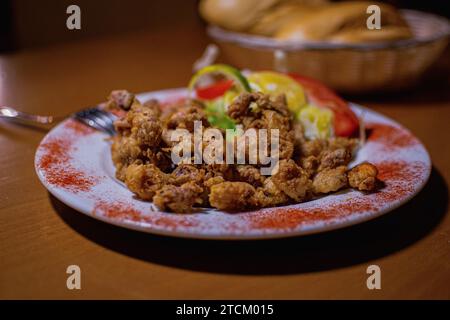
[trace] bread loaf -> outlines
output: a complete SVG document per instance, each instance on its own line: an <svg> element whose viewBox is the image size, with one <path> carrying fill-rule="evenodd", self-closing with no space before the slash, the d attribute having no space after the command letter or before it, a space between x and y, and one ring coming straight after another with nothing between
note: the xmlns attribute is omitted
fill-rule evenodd
<svg viewBox="0 0 450 320"><path fill-rule="evenodd" d="M300 19L293 21L279 29L274 35L275 38L282 40L299 41L329 41L343 43L383 41L388 41L408 38L411 37L411 32L406 23L396 9L389 5L379 3L369 2L350 1L348 2L334 3L323 7L307 15ZM381 30L369 30L366 25L369 14L366 13L367 7L374 4L378 5L381 10Z"/></svg>

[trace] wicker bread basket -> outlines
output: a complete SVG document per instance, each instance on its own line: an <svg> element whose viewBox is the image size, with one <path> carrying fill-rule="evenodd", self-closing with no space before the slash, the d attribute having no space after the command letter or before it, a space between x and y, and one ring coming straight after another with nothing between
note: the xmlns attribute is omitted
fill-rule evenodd
<svg viewBox="0 0 450 320"><path fill-rule="evenodd" d="M349 93L364 93L376 91L391 91L409 87L415 83L440 55L447 45L450 29L450 25L447 19L431 14L410 10L400 10L415 36L411 39L384 43L354 44L349 45L321 42L288 43L270 38L232 32L220 28L216 26L209 26L207 32L219 46L222 60L241 68L246 68L255 70L268 69L286 69L281 71L287 71L294 72L317 79L340 92ZM280 67L280 56L283 62Z"/></svg>

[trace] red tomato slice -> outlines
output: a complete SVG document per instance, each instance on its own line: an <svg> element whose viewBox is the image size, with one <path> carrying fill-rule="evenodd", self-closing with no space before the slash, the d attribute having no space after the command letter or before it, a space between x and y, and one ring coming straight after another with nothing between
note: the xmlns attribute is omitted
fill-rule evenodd
<svg viewBox="0 0 450 320"><path fill-rule="evenodd" d="M198 88L196 90L197 97L201 99L207 100L211 100L221 96L228 90L233 86L233 80L221 80L209 86Z"/></svg>
<svg viewBox="0 0 450 320"><path fill-rule="evenodd" d="M318 81L313 79L295 74L289 73L289 75L303 86L310 101L316 106L328 108L334 112L334 129L337 136L347 137L352 135L359 129L359 122L357 117L348 104L330 89Z"/></svg>

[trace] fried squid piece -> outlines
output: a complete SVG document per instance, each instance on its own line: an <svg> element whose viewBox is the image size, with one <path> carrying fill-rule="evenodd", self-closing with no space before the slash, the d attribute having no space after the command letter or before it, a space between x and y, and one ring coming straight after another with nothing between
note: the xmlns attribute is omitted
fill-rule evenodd
<svg viewBox="0 0 450 320"><path fill-rule="evenodd" d="M127 120L131 125L131 133L135 138L139 144L139 145L147 147L157 147L161 140L162 131L162 127L161 123L159 119L159 111L157 103L151 104L142 105L139 103L134 103L127 115Z"/></svg>
<svg viewBox="0 0 450 320"><path fill-rule="evenodd" d="M321 171L314 177L313 182L313 190L315 194L326 194L332 192L338 191L338 190L346 187L348 183L347 179L346 168L345 166L340 166L336 168L328 168Z"/></svg>
<svg viewBox="0 0 450 320"><path fill-rule="evenodd" d="M117 136L113 138L111 150L111 154L113 162L116 167L116 178L122 181L126 180L125 179L125 174L127 167L131 164L136 162L140 158L142 151L136 141L136 140L130 137L121 137Z"/></svg>
<svg viewBox="0 0 450 320"><path fill-rule="evenodd" d="M308 198L309 192L311 189L311 181L308 177L308 174L291 159L287 160L281 160L278 164L279 167L278 170L272 177L273 182L277 188L281 190L290 198L297 202L302 201Z"/></svg>
<svg viewBox="0 0 450 320"><path fill-rule="evenodd" d="M348 175L348 180L351 187L361 191L372 191L376 189L378 183L377 177L378 171L376 167L370 163L366 162L360 164L349 170Z"/></svg>
<svg viewBox="0 0 450 320"><path fill-rule="evenodd" d="M181 185L188 182L194 182L199 183L203 181L205 177L205 171L204 169L200 169L193 165L187 164L179 164L171 174L172 177L175 185Z"/></svg>
<svg viewBox="0 0 450 320"><path fill-rule="evenodd" d="M300 145L300 149L302 156L307 157L312 156L319 157L323 150L324 151L327 147L327 140L321 139L313 139L315 140L310 140L306 141Z"/></svg>
<svg viewBox="0 0 450 320"><path fill-rule="evenodd" d="M319 165L319 160L314 156L307 156L309 157L301 158L300 160L300 164L303 169L310 178L315 174Z"/></svg>
<svg viewBox="0 0 450 320"><path fill-rule="evenodd" d="M252 93L244 93L237 97L234 101L228 108L228 115L239 123L242 123L246 117L250 116L251 114L250 104L256 101L260 95L255 93L251 94Z"/></svg>
<svg viewBox="0 0 450 320"><path fill-rule="evenodd" d="M156 166L152 164L132 164L127 167L125 174L125 183L130 190L138 195L139 198L146 200L152 200L157 191L163 187L163 186L172 182L170 175L163 172Z"/></svg>
<svg viewBox="0 0 450 320"><path fill-rule="evenodd" d="M280 205L289 202L290 198L281 190L277 188L273 181L272 177L268 177L270 178L265 179L263 187L258 188L256 192L253 200L256 206L261 207L270 207Z"/></svg>
<svg viewBox="0 0 450 320"><path fill-rule="evenodd" d="M265 178L265 177L261 174L260 169L251 165L238 165L237 167L236 165L236 170L238 178L239 181L246 182L256 187L259 187L263 185Z"/></svg>
<svg viewBox="0 0 450 320"><path fill-rule="evenodd" d="M344 148L338 148L340 149L331 150L327 150L322 153L320 163L318 170L319 171L321 171L325 169L330 169L335 168L339 166L346 165L351 161L352 157L351 152L348 150Z"/></svg>
<svg viewBox="0 0 450 320"><path fill-rule="evenodd" d="M158 190L153 198L153 203L160 209L166 211L171 211L181 213L188 213L193 211L195 205L199 205L203 203L202 197L203 189L194 182L187 182L180 186L170 185L165 185L160 189Z"/></svg>
<svg viewBox="0 0 450 320"><path fill-rule="evenodd" d="M204 127L209 127L209 123L203 106L199 102L193 101L187 101L186 103L177 109L172 111L165 119L166 123L168 129L185 129L190 132L194 132L195 121L200 121Z"/></svg>
<svg viewBox="0 0 450 320"><path fill-rule="evenodd" d="M126 90L115 90L110 93L106 105L106 109L110 110L114 109L118 109L129 110L131 106L135 100L135 94L131 93Z"/></svg>
<svg viewBox="0 0 450 320"><path fill-rule="evenodd" d="M217 208L221 210L231 211L242 210L252 206L254 202L253 197L255 193L255 188L249 184L244 182L231 182L227 181L213 185L209 196L209 201L212 206Z"/></svg>
<svg viewBox="0 0 450 320"><path fill-rule="evenodd" d="M295 140L296 135L292 126L291 115L286 102L285 96L281 95L272 100L269 95L258 92L252 93L243 93L230 105L227 112L230 117L237 123L243 125L244 130L251 129L267 129L270 136L271 130L275 129L279 131L280 144L279 147L279 159L287 159L291 158L294 152Z"/></svg>

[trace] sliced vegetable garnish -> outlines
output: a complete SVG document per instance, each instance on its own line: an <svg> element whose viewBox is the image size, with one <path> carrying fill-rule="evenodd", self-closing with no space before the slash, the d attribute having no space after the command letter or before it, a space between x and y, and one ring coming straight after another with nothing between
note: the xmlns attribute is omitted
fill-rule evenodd
<svg viewBox="0 0 450 320"><path fill-rule="evenodd" d="M290 77L284 74L268 71L261 72L255 72L250 74L248 78L251 88L255 91L261 91L261 92L274 95L285 94L286 96L288 107L293 113L297 114L306 104L306 98L302 86Z"/></svg>
<svg viewBox="0 0 450 320"><path fill-rule="evenodd" d="M212 125L224 129L234 129L236 126L235 122L226 114L226 109L225 100L222 96L214 100L205 101L206 107L205 111L206 111L208 118L208 122Z"/></svg>
<svg viewBox="0 0 450 320"><path fill-rule="evenodd" d="M333 111L334 115L334 131L337 136L347 137L353 135L358 131L359 121L357 117L346 102L338 96L330 89L316 80L306 77L300 76L296 74L288 74L294 79L303 86L306 92L309 102L317 106L327 108Z"/></svg>
<svg viewBox="0 0 450 320"><path fill-rule="evenodd" d="M318 139L316 138L324 139L329 138L333 136L333 113L330 109L321 108L311 105L307 105L306 107L302 108L298 114L297 119L302 125L304 130L304 134L306 138L311 139Z"/></svg>
<svg viewBox="0 0 450 320"><path fill-rule="evenodd" d="M202 90L207 88L202 88L198 89L197 86L200 79L206 75L212 75L214 74L223 76L226 80L232 80L232 85L240 92L250 92L251 90L250 86L247 80L238 69L227 65L221 64L215 64L213 65L207 66L199 70L191 79L188 87L190 91L196 89L197 93ZM219 87L217 88L213 84L207 92L205 99L213 99L218 97L229 89L231 88L231 86L227 87L230 84L226 82L219 82Z"/></svg>
<svg viewBox="0 0 450 320"><path fill-rule="evenodd" d="M230 66L221 64L215 64L200 69L192 78L189 84L189 89L191 92L195 89L197 98L203 100L206 105L206 112L208 117L208 121L214 126L225 129L234 129L236 125L234 121L226 114L227 108L240 93L245 92L250 92L251 90L249 83L239 70ZM208 75L212 76L214 75L221 76L222 79L214 83L214 84L202 87L198 87L199 81Z"/></svg>
<svg viewBox="0 0 450 320"><path fill-rule="evenodd" d="M217 98L221 96L226 92L233 87L233 80L222 80L209 86L194 89L196 90L196 94L199 99L206 100L211 100Z"/></svg>
<svg viewBox="0 0 450 320"><path fill-rule="evenodd" d="M305 134L311 138L326 138L334 135L345 137L355 134L359 127L359 121L347 103L326 86L316 80L294 74L284 74L270 71L256 72L249 74L247 78L236 68L222 64L215 64L200 69L192 78L189 84L189 91L195 90L197 98L205 101L208 119L212 125L225 129L235 128L235 122L226 115L227 108L239 94L243 92L260 91L264 93L273 95L286 94L288 108L305 127ZM199 86L205 75L221 76L221 79L211 85Z"/></svg>
<svg viewBox="0 0 450 320"><path fill-rule="evenodd" d="M233 88L225 92L226 93L212 100L205 100L204 102L206 106L205 110L207 114L209 123L217 127L224 129L235 129L235 123L227 114L228 107L239 94L236 89Z"/></svg>

